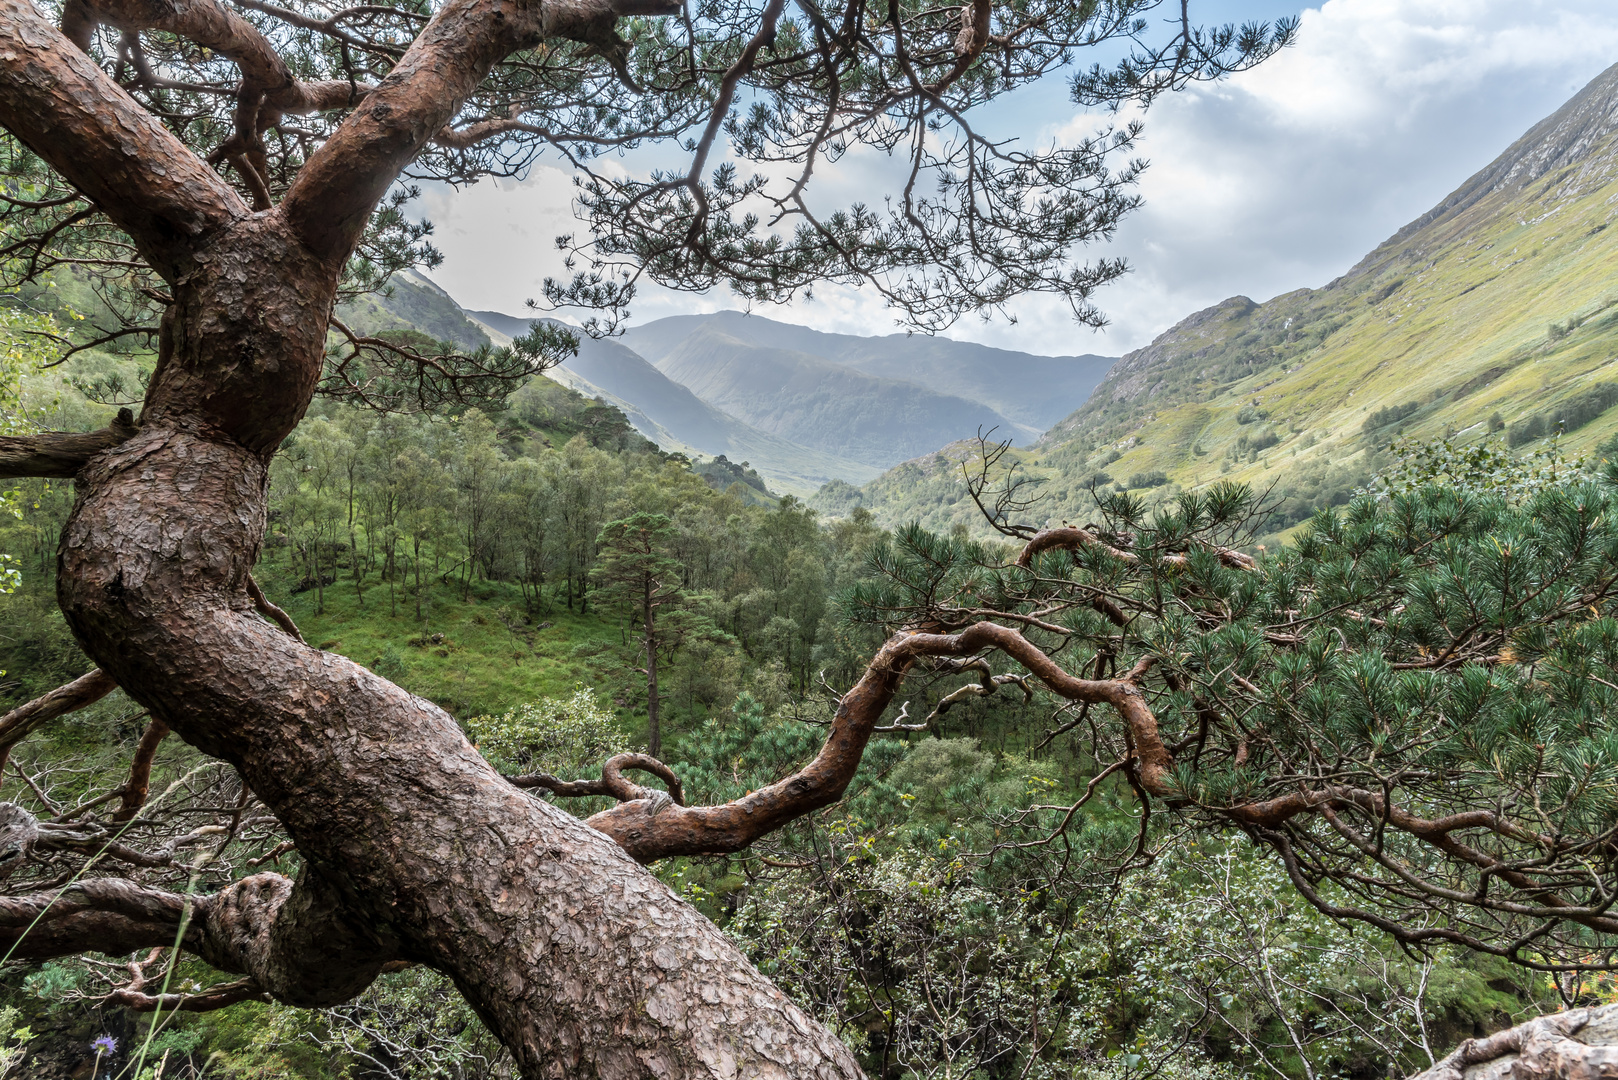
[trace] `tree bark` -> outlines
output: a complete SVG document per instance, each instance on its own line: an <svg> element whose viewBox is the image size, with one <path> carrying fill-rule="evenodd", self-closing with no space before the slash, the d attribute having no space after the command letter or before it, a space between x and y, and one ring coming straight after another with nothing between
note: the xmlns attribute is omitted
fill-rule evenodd
<svg viewBox="0 0 1618 1080"><path fill-rule="evenodd" d="M277 440L262 418L216 393L206 403L213 417L230 418L247 439L197 425L179 402L188 389L250 380L200 377L208 367L236 364L182 320L171 320L176 349L166 356L141 433L87 467L60 551L59 599L75 635L118 684L187 742L234 765L284 824L307 862L303 878L254 895L210 957L223 958L279 1000L308 1006L346 1001L388 960L408 959L444 970L515 1054L526 1076L853 1077L860 1071L845 1047L776 991L715 928L597 831L511 787L481 759L446 713L345 659L309 648L258 617L246 583L263 534L268 458ZM176 306L209 327L247 310L289 327L263 382L285 384L318 367L320 330L335 281L290 273L223 276L180 288ZM251 222L218 246L221 263L236 267L233 242L256 248L272 233ZM293 271L313 265L274 242L271 253ZM275 403L279 393L268 384L257 396Z"/></svg>
<svg viewBox="0 0 1618 1080"><path fill-rule="evenodd" d="M857 1078L861 1071L846 1047L768 983L718 930L598 831L510 786L475 752L448 714L344 658L315 650L257 616L248 577L264 537L269 458L304 415L321 372L325 335L339 274L381 194L501 57L549 32L584 32L613 18L602 4L454 0L442 6L392 73L307 162L281 206L257 213L24 0L0 0L0 119L126 231L172 289L138 433L78 463L77 500L59 542L58 600L75 637L103 672L180 738L233 766L285 826L306 862L298 881L262 873L199 905L198 927L187 943L217 967L244 974L275 999L305 1007L339 1003L360 992L390 960L417 961L447 972L530 1077ZM116 882L79 886L80 908L41 923L21 954L167 944L183 903Z"/></svg>
<svg viewBox="0 0 1618 1080"><path fill-rule="evenodd" d="M1539 1017L1481 1039L1469 1039L1412 1080L1603 1080L1618 1073L1618 1005L1579 1009Z"/></svg>
<svg viewBox="0 0 1618 1080"><path fill-rule="evenodd" d="M25 436L0 436L0 478L25 477L71 478L95 455L130 438L136 431L130 409L121 409L113 423L98 431L86 433L46 432Z"/></svg>

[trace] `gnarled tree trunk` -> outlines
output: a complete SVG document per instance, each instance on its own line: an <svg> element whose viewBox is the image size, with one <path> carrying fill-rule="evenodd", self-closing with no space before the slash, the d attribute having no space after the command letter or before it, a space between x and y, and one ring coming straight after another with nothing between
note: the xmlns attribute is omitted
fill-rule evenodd
<svg viewBox="0 0 1618 1080"><path fill-rule="evenodd" d="M189 945L219 967L244 973L278 1000L312 1007L350 999L391 960L414 960L446 971L531 1077L858 1077L850 1052L765 980L708 920L677 898L605 835L510 786L476 753L446 713L343 658L311 648L258 616L249 577L264 533L269 459L306 411L319 376L338 276L381 193L499 58L544 34L612 15L565 4L451 4L441 10L387 79L309 162L280 206L255 212L24 0L0 1L0 117L133 237L173 290L138 431L81 449L89 459L60 547L59 602L79 643L109 677L183 740L231 764L285 825L307 864L298 882L263 873L201 903ZM18 951L36 955L73 946L130 948L172 941L175 898L97 885L75 899L90 910L53 922Z"/></svg>

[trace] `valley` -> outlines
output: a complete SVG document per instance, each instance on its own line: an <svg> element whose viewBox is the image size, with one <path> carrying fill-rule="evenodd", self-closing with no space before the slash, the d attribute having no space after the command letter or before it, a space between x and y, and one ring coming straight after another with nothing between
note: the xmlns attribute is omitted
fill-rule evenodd
<svg viewBox="0 0 1618 1080"><path fill-rule="evenodd" d="M865 484L890 467L936 447L939 431L965 437L982 428L1027 446L1089 396L1115 359L1096 355L1048 357L944 339L897 334L879 338L834 334L734 311L706 315L676 316L629 328L620 338L580 338L578 353L548 374L552 380L619 408L639 432L663 449L696 459L721 457L757 470L773 491L807 498L828 483ZM461 306L426 276L410 270L397 276L385 292L352 303L343 314L362 333L415 330L461 349L504 344L526 333L533 318Z"/></svg>
<svg viewBox="0 0 1618 1080"><path fill-rule="evenodd" d="M1618 428L1618 245L1611 225L1618 214L1618 71L1609 69L1436 206L1385 241L1340 277L1319 289L1299 289L1260 303L1239 295L1191 315L1115 364L1085 404L1012 456L1021 473L1044 483L1043 521L1085 520L1095 512L1091 490L1129 489L1152 502L1228 478L1270 491L1279 503L1271 528L1288 529L1322 506L1341 504L1383 464L1395 439L1500 440L1519 452L1545 447L1554 439L1564 455L1595 454ZM958 443L897 466L864 486L833 484L812 503L833 514L863 504L885 525L916 519L931 528L981 527L958 464L976 453L975 443Z"/></svg>

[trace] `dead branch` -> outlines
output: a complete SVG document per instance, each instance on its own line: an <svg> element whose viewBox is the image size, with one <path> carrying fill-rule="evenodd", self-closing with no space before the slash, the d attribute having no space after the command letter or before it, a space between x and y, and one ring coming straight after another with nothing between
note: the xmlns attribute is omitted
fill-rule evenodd
<svg viewBox="0 0 1618 1080"><path fill-rule="evenodd" d="M1460 1080L1477 1066L1484 1066L1483 1075L1515 1077L1519 1080L1592 1080L1612 1074L1618 1062L1618 1046L1613 1046L1612 1024L1618 1017L1618 1007L1610 1006L1575 1009L1534 1019L1480 1039L1469 1039L1412 1080Z"/></svg>
<svg viewBox="0 0 1618 1080"><path fill-rule="evenodd" d="M257 611L267 619L275 624L301 644L306 643L291 617L281 608L268 600L253 576L249 573L246 577L246 589Z"/></svg>
<svg viewBox="0 0 1618 1080"><path fill-rule="evenodd" d="M907 724L903 722L908 716L908 702L902 703L900 712L892 724L877 726L872 729L874 733L885 733L918 732L927 730L932 716L920 723L914 724Z"/></svg>
<svg viewBox="0 0 1618 1080"><path fill-rule="evenodd" d="M158 1011L206 1012L222 1008L247 1000L269 1002L273 999L250 977L211 986L197 993L183 994L167 993L152 995L133 987L125 987L113 991L102 998L103 1005L120 1006L143 1012Z"/></svg>

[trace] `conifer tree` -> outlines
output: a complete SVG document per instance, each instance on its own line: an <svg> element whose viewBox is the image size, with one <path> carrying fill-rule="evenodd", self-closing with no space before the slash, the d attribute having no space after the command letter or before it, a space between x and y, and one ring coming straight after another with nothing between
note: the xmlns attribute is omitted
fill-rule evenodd
<svg viewBox="0 0 1618 1080"><path fill-rule="evenodd" d="M681 564L668 552L674 529L667 515L640 513L607 523L598 535L598 564L590 571L597 588L597 603L616 607L629 613L632 625L637 619L641 629L641 646L647 690L648 752L655 758L661 753L657 656L664 640L660 637L658 620L662 611L679 607L686 599L681 584Z"/></svg>
<svg viewBox="0 0 1618 1080"><path fill-rule="evenodd" d="M600 819L612 840L515 788L477 755L451 716L367 669L307 644L252 577L265 533L269 463L320 393L385 409L477 406L563 358L572 340L546 323L510 347L462 352L356 333L333 310L405 266L435 262L427 226L407 217L411 177L456 182L525 174L543 149L578 166L585 227L563 240L576 276L547 286L547 300L596 306L611 324L643 278L684 290L728 284L747 300L786 300L826 281L868 285L909 325L933 330L1033 291L1060 297L1083 322L1101 321L1091 297L1125 267L1080 256L1134 207L1136 123L1119 123L1075 144L1027 148L977 131L976 108L1056 72L1093 46L1126 53L1116 67L1078 73L1071 90L1085 106L1134 103L1259 62L1290 41L1296 23L1199 28L1183 2L1159 38L1145 20L1160 0L863 4L646 0L392 0L334 11L315 0L0 0L0 149L6 180L0 202L9 283L37 283L59 266L96 279L109 298L107 318L74 337L74 350L130 339L154 342L157 358L141 405L98 432L17 434L0 441L0 477L74 478L77 497L58 546L57 600L77 642L98 667L0 724L19 735L118 687L191 747L228 765L290 837L300 857L297 880L266 870L199 898L113 875L9 901L1 918L18 958L181 945L241 980L189 1007L262 996L306 1007L346 1002L400 960L445 971L530 1077L858 1076L851 1053L751 967L719 931L635 863L678 851L732 850L758 834L731 818L773 828L837 796L866 736L836 731L831 758L757 805ZM828 210L811 190L832 161L863 145L904 164L893 196ZM652 172L595 167L595 157L655 143L687 156L683 167ZM22 815L13 819L14 855L67 837ZM892 696L886 683L843 698L855 728ZM609 769L601 784L643 810L664 806ZM901 678L915 649L880 656L881 679ZM126 1001L148 1009L172 1004L132 987Z"/></svg>

